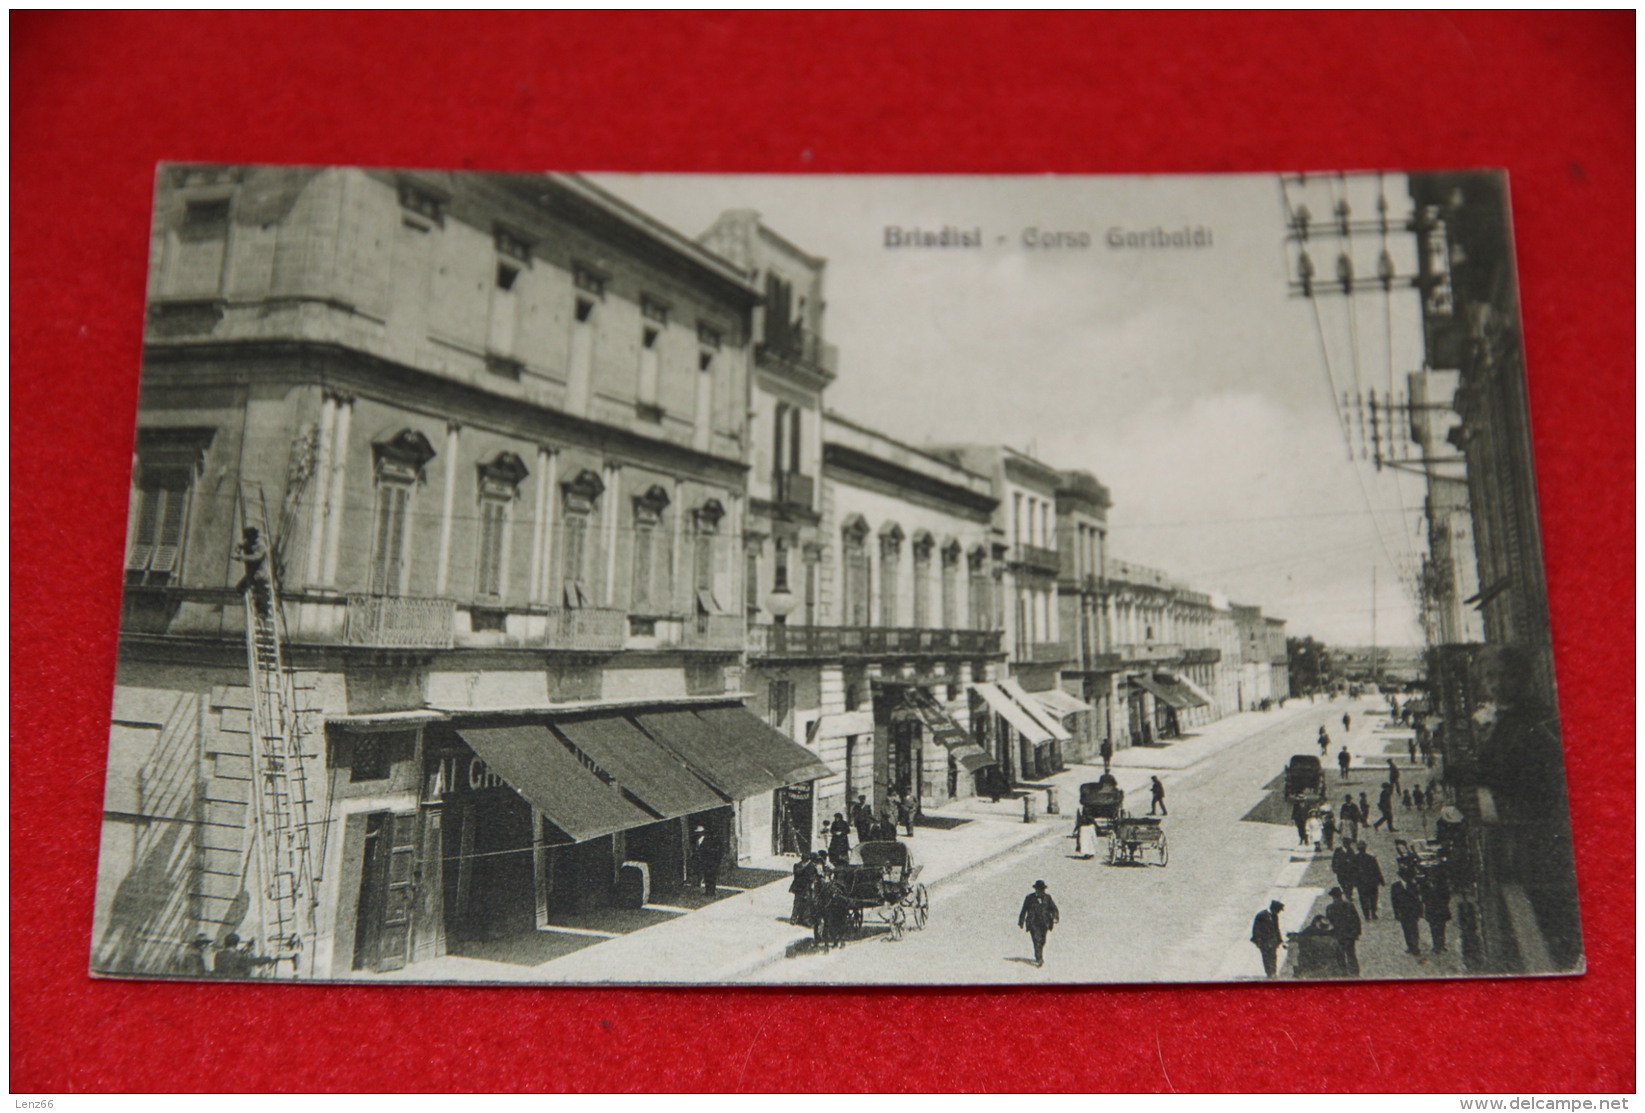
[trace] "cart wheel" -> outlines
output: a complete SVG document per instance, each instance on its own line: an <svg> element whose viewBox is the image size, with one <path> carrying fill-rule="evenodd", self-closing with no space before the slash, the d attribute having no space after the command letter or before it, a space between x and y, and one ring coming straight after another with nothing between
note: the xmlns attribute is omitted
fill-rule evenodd
<svg viewBox="0 0 1645 1113"><path fill-rule="evenodd" d="M923 930L929 919L929 901L927 889L923 884L917 884L913 893L912 914L912 923L915 930Z"/></svg>
<svg viewBox="0 0 1645 1113"><path fill-rule="evenodd" d="M1163 834L1158 845L1158 855L1159 863L1162 867L1168 864L1168 842Z"/></svg>

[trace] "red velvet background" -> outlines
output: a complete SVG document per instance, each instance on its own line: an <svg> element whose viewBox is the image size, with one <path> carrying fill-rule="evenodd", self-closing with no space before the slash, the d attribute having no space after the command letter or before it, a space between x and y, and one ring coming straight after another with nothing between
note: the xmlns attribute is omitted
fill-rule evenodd
<svg viewBox="0 0 1645 1113"><path fill-rule="evenodd" d="M986 15L77 15L34 12L12 16L12 1090L620 1089L1631 1090L1634 1084L1633 457L1634 24L1632 14ZM1507 166L1512 175L1536 447L1589 963L1586 977L1535 981L1045 990L654 990L266 987L93 981L86 973L141 334L151 179L158 159L416 165L447 167L809 172L1135 172Z"/></svg>

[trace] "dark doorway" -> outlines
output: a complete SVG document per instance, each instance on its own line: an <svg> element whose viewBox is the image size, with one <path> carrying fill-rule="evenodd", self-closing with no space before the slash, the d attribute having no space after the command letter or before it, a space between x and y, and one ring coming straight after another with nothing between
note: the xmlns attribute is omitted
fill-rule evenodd
<svg viewBox="0 0 1645 1113"><path fill-rule="evenodd" d="M360 886L357 901L352 969L387 971L403 968L407 964L415 895L416 815L381 812L366 815Z"/></svg>
<svg viewBox="0 0 1645 1113"><path fill-rule="evenodd" d="M773 795L773 851L779 854L805 854L811 850L814 821L814 800L813 783L809 783L779 787Z"/></svg>
<svg viewBox="0 0 1645 1113"><path fill-rule="evenodd" d="M535 892L533 872L532 814L530 806L510 789L495 788L467 794L456 811L456 821L446 823L446 920L448 935L454 941L492 940L535 929Z"/></svg>

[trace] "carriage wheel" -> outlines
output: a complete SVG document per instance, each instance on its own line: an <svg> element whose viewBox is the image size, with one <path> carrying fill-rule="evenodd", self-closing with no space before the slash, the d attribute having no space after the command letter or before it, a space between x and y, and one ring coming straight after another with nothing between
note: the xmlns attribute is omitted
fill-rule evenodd
<svg viewBox="0 0 1645 1113"><path fill-rule="evenodd" d="M1162 835L1157 849L1159 865L1164 866L1168 864L1168 845L1166 837Z"/></svg>
<svg viewBox="0 0 1645 1113"><path fill-rule="evenodd" d="M917 884L914 890L912 901L912 922L915 930L923 930L929 919L929 901L927 889L923 884Z"/></svg>

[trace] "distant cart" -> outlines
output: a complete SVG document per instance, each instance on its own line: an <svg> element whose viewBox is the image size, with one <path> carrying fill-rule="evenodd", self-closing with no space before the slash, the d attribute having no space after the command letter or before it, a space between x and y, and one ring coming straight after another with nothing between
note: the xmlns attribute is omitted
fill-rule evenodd
<svg viewBox="0 0 1645 1113"><path fill-rule="evenodd" d="M1114 820L1110 831L1108 860L1109 864L1126 863L1142 864L1147 856L1152 855L1159 865L1166 866L1169 859L1168 840L1159 818L1150 816L1124 816Z"/></svg>
<svg viewBox="0 0 1645 1113"><path fill-rule="evenodd" d="M1080 788L1080 800L1082 813L1091 819L1098 837L1111 836L1114 822L1125 816L1124 803L1124 794L1113 777L1105 775L1100 781L1082 784Z"/></svg>
<svg viewBox="0 0 1645 1113"><path fill-rule="evenodd" d="M846 939L835 937L837 927L853 935L860 931L868 911L887 926L893 940L900 940L907 929L922 930L929 919L929 896L925 885L918 881L923 866L916 861L908 844L895 840L864 841L852 850L849 863L834 870L824 889L825 914L819 917L814 936L819 945L843 943Z"/></svg>

